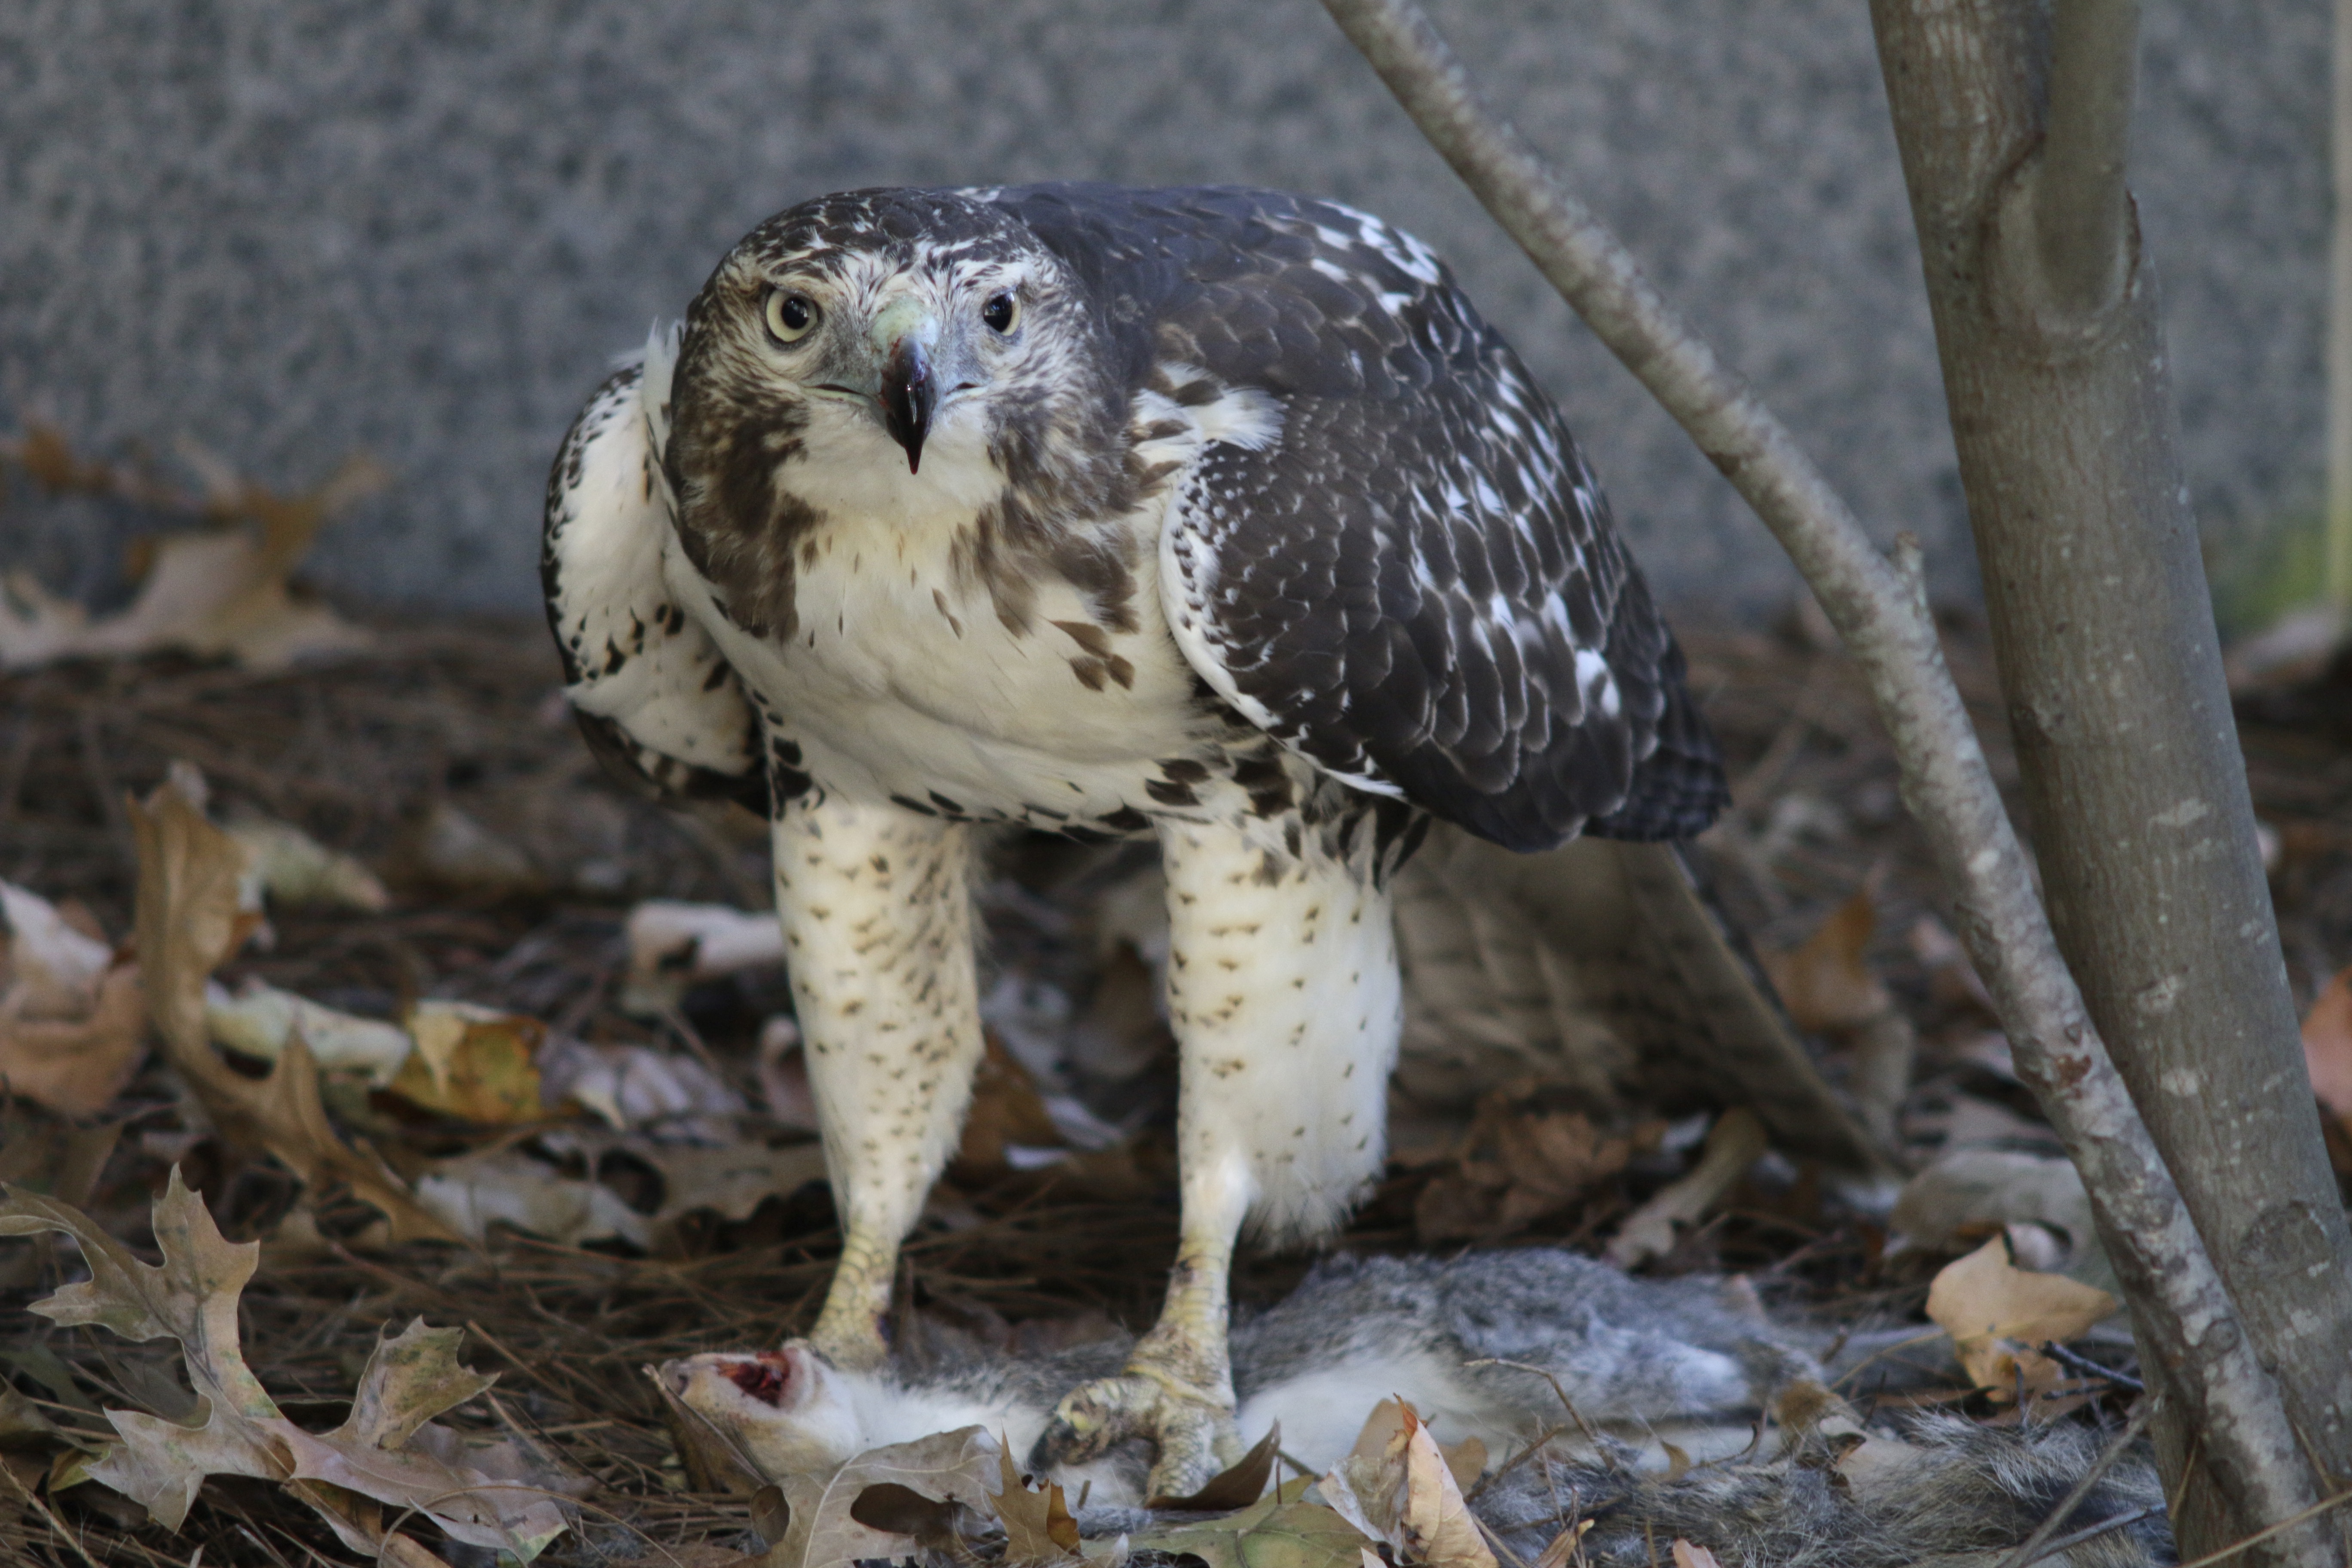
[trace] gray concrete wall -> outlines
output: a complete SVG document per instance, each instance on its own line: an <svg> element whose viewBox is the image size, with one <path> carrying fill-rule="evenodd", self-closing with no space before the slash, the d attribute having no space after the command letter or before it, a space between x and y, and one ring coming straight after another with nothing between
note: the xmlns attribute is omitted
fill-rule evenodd
<svg viewBox="0 0 2352 1568"><path fill-rule="evenodd" d="M0 427L46 418L99 452L192 437L267 483L302 486L363 447L397 478L323 541L315 575L363 602L530 607L540 486L554 443L608 358L680 310L720 252L762 216L809 195L856 184L1050 179L1257 183L1336 195L1395 218L1436 244L1559 396L1665 596L1765 608L1792 582L1763 531L1430 154L1311 0L704 0L657 5L636 0L11 0L0 8ZM1861 0L1454 0L1437 13L1481 78L1805 440L1874 528L1921 531L1948 592L1973 581L1913 242ZM2177 0L2151 7L2136 184L2167 292L2192 477L2209 531L2226 549L2317 495L2326 184L2326 0ZM125 521L100 507L36 505L19 489L0 519L0 563L34 566L58 586L102 591Z"/></svg>

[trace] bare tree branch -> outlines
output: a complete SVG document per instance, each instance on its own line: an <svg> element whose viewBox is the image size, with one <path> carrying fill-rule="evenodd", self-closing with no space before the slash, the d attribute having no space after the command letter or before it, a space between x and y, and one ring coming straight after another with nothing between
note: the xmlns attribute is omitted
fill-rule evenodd
<svg viewBox="0 0 2352 1568"><path fill-rule="evenodd" d="M2048 121L2034 197L2034 227L2043 281L2053 305L2070 316L2095 312L2117 297L2125 276L2126 193L2125 176L2137 73L2138 0L2060 0L2053 11Z"/></svg>
<svg viewBox="0 0 2352 1568"><path fill-rule="evenodd" d="M2104 1241L2208 1444L2218 1479L2257 1518L2284 1521L2316 1498L2273 1382L2255 1358L2236 1312L2064 964L1942 654L1926 603L1917 542L1904 535L1891 564L1790 435L1654 289L1628 252L1590 211L1565 191L1516 131L1481 104L1458 60L1412 0L1322 0L1432 142L1514 239L1734 484L1792 557L1865 675L1902 768L1904 799L1929 838L1971 955L1993 993L2021 1076L2032 1085L2084 1176Z"/></svg>

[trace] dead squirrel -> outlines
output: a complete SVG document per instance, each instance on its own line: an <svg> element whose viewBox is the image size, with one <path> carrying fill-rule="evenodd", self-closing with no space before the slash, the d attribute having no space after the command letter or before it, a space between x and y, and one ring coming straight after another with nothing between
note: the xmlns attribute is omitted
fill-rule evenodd
<svg viewBox="0 0 2352 1568"><path fill-rule="evenodd" d="M1233 1365L1243 1441L1254 1442L1279 1422L1283 1454L1319 1472L1346 1454L1374 1404L1392 1396L1414 1405L1443 1445L1477 1436L1498 1465L1547 1433L1552 1443L1476 1493L1474 1510L1528 1562L1541 1554L1566 1509L1597 1521L1582 1549L1590 1563L1644 1565L1677 1535L1711 1546L1723 1562L1868 1568L2018 1543L2081 1475L2101 1443L2079 1426L2001 1430L1943 1418L1906 1424L1915 1454L1888 1474L1857 1484L1836 1468L1834 1446L1816 1454L1768 1435L1746 1463L1714 1465L1759 1443L1758 1423L1783 1393L1822 1375L1801 1334L1771 1321L1743 1281L1713 1279L1640 1279L1568 1250L1530 1248L1468 1254L1455 1259L1342 1258L1321 1263L1287 1300L1234 1326ZM868 1449L977 1424L1026 1455L1062 1390L1122 1365L1129 1342L1118 1334L1049 1355L975 1354L946 1339L918 1370L905 1354L883 1372L843 1373L801 1345L751 1354L705 1354L663 1364L658 1378L760 1474L822 1473ZM1138 1528L1147 1456L1136 1450L1054 1474L1074 1498L1090 1499L1079 1522L1089 1535ZM2169 1536L2160 1513L2070 1552L2074 1564L2127 1568L2169 1560ZM2078 1529L2161 1500L2151 1467L2136 1457L2116 1467L2071 1521ZM1667 1443L1697 1466L1669 1477Z"/></svg>
<svg viewBox="0 0 2352 1568"><path fill-rule="evenodd" d="M1572 1251L1532 1248L1474 1253L1454 1260L1339 1258L1320 1264L1287 1300L1234 1326L1234 1374L1244 1442L1255 1442L1278 1421L1285 1452L1319 1468L1346 1454L1373 1403L1394 1394L1414 1405L1444 1444L1476 1436L1496 1455L1519 1448L1550 1427L1575 1427L1561 1397L1594 1429L1637 1436L1663 1428L1730 1428L1744 1444L1748 1424L1791 1378L1819 1375L1811 1358L1770 1322L1744 1284L1718 1279L1637 1279ZM708 1354L666 1363L658 1375L768 1475L825 1471L866 1449L974 1424L1002 1434L1024 1455L1062 1389L1122 1363L1129 1342L1114 1335L1049 1357L974 1356L950 1344L915 1371L905 1354L885 1372L845 1373L801 1345L751 1355ZM1139 1501L1142 1472L1121 1460L1063 1479L1072 1490L1090 1479L1098 1501ZM1540 1369L1475 1364L1493 1359Z"/></svg>

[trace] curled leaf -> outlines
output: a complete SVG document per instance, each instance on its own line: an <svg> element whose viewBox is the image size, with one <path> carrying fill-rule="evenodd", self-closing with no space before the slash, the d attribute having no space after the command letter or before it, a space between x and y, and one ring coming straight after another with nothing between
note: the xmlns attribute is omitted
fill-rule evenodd
<svg viewBox="0 0 2352 1568"><path fill-rule="evenodd" d="M961 1504L982 1512L993 1511L993 1492L1000 1484L996 1441L980 1426L971 1426L870 1451L855 1458L827 1477L793 1475L782 1483L791 1515L783 1540L772 1547L764 1561L768 1568L845 1568L864 1559L902 1559L922 1544L912 1531L877 1528L856 1518L856 1506L870 1489L888 1484L935 1502Z"/></svg>
<svg viewBox="0 0 2352 1568"><path fill-rule="evenodd" d="M1030 1489L1008 1451L999 1446L1001 1489L992 1501L1007 1534L1003 1562L1008 1565L1066 1562L1081 1556L1080 1536L1060 1485L1048 1479L1037 1489Z"/></svg>
<svg viewBox="0 0 2352 1568"><path fill-rule="evenodd" d="M1376 1408L1351 1452L1319 1482L1324 1496L1348 1523L1432 1568L1498 1568L1444 1454L1411 1405L1390 1401Z"/></svg>
<svg viewBox="0 0 2352 1568"><path fill-rule="evenodd" d="M1870 890L1865 887L1840 906L1805 942L1791 952L1764 955L1764 965L1793 1022L1809 1032L1858 1028L1893 1009L1893 1000L1864 963L1864 953L1875 928L1875 910Z"/></svg>
<svg viewBox="0 0 2352 1568"><path fill-rule="evenodd" d="M1363 1532L1333 1507L1271 1495L1251 1507L1221 1518L1131 1537L1126 1543L1131 1552L1153 1552L1197 1557L1213 1568L1387 1568Z"/></svg>
<svg viewBox="0 0 2352 1568"><path fill-rule="evenodd" d="M250 978L233 994L218 986L208 988L205 1013L207 1030L215 1043L262 1061L277 1061L289 1041L299 1035L322 1069L363 1072L377 1088L389 1083L411 1054L413 1043L407 1033L393 1024L344 1013Z"/></svg>
<svg viewBox="0 0 2352 1568"><path fill-rule="evenodd" d="M388 1090L418 1109L491 1127L540 1121L545 1117L535 1057L545 1036L545 1026L534 1018L454 1003L421 1004L408 1020L415 1047L393 1079Z"/></svg>
<svg viewBox="0 0 2352 1568"><path fill-rule="evenodd" d="M338 1184L386 1214L394 1239L458 1239L454 1230L423 1208L379 1157L345 1144L330 1125L319 1097L317 1062L299 1035L289 1041L269 1077L252 1080L235 1071L211 1047L206 1015L207 983L212 970L230 953L241 932L236 892L245 854L175 784L166 783L143 802L126 803L140 853L137 922L141 970L149 1014L171 1062L194 1089L225 1138L235 1144L267 1150L311 1187Z"/></svg>
<svg viewBox="0 0 2352 1568"><path fill-rule="evenodd" d="M382 881L357 859L330 849L292 824L263 816L250 816L230 821L226 830L247 852L246 882L252 891L279 904L381 912L390 907L390 895Z"/></svg>
<svg viewBox="0 0 2352 1568"><path fill-rule="evenodd" d="M2074 1339L2118 1309L2115 1296L2061 1275L2019 1269L2011 1262L2005 1239L1997 1237L1972 1253L1945 1267L1932 1282L1927 1306L1927 1315L1951 1336L1963 1366L1978 1386L1992 1390L1996 1397L2011 1396L2019 1368L2032 1373L2053 1370L2052 1363L2031 1350L2030 1346Z"/></svg>

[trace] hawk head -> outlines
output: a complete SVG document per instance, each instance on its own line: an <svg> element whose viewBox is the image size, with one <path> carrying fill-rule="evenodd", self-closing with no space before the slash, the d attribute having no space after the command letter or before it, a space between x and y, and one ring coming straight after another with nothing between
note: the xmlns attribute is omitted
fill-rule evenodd
<svg viewBox="0 0 2352 1568"><path fill-rule="evenodd" d="M729 594L730 613L789 623L789 605L754 606L790 584L792 550L828 519L973 519L995 505L1038 516L1102 513L1122 489L1129 398L1106 326L1112 318L1083 280L1018 219L977 195L951 191L884 190L831 195L782 213L753 230L721 262L692 304L669 393L670 428L662 460L677 502L679 534L697 567Z"/></svg>

